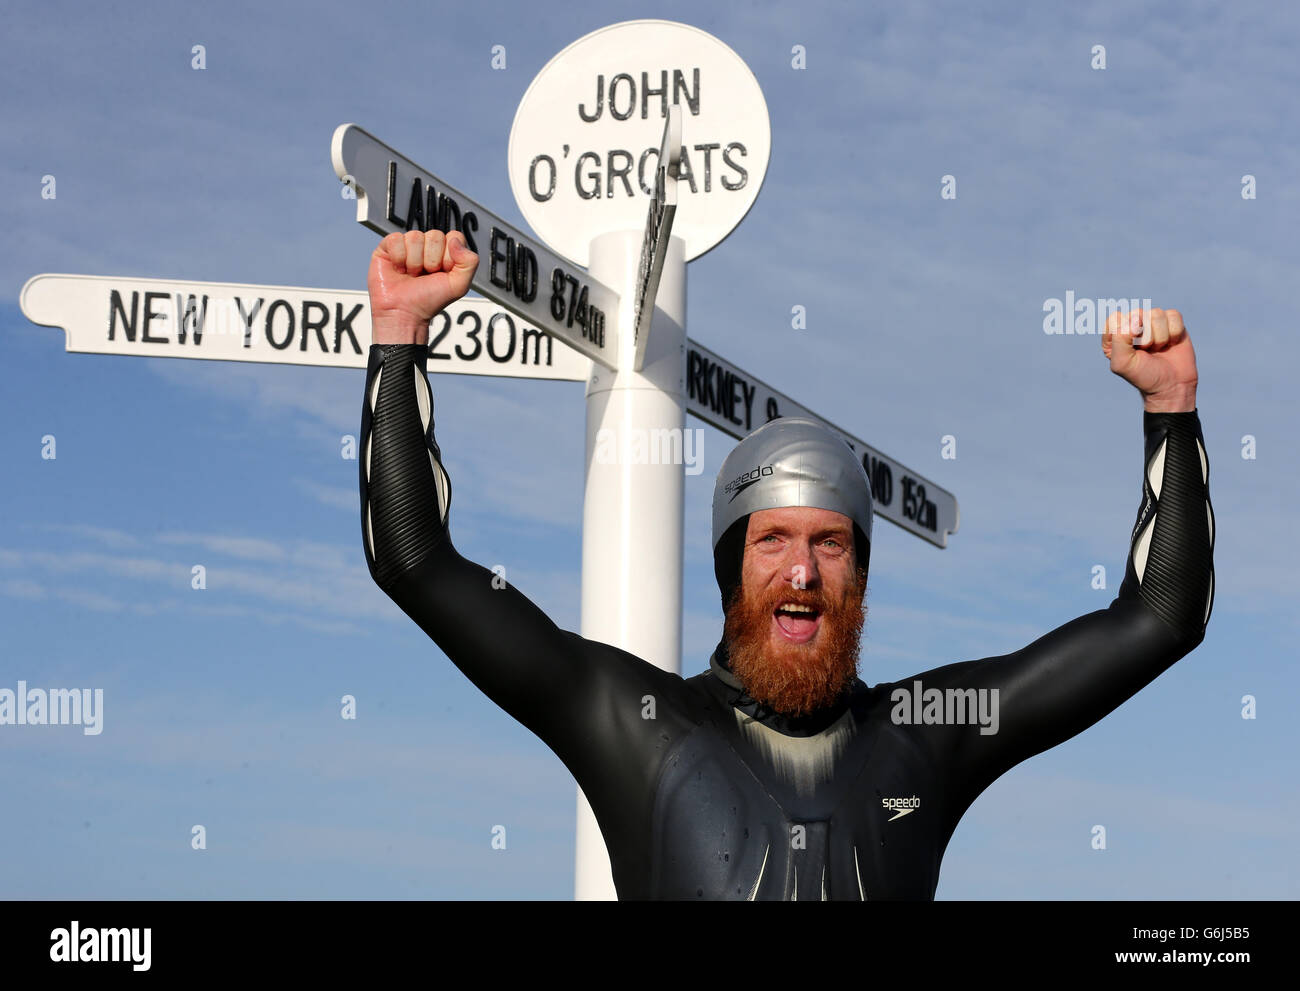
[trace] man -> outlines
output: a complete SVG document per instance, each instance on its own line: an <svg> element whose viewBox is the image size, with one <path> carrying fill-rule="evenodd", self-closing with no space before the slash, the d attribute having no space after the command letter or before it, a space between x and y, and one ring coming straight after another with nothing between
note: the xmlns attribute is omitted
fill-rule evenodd
<svg viewBox="0 0 1300 991"><path fill-rule="evenodd" d="M1211 607L1213 526L1207 462L1195 406L1196 367L1190 341L1176 310L1112 316L1102 342L1112 369L1140 390L1145 406L1144 492L1123 584L1110 608L1081 616L1013 654L942 666L892 685L869 688L855 677L873 518L869 481L846 445L811 420L779 419L755 430L726 458L714 493L715 568L726 612L724 635L705 673L683 681L622 650L559 629L523 595L455 552L448 532L452 487L434 436L433 403L426 376L427 328L432 316L467 292L478 260L459 232L414 231L386 236L372 256L368 280L373 330L362 417L361 518L367 561L375 581L483 692L547 743L580 783L602 828L619 897L690 899L932 899L945 846L964 811L989 784L1017 763L1071 737L1107 714L1201 642ZM1133 346L1143 318L1150 341Z"/></svg>

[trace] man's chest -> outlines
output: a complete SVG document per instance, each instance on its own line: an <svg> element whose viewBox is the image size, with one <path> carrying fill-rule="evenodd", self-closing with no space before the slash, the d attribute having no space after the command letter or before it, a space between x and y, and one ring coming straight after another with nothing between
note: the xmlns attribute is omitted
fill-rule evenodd
<svg viewBox="0 0 1300 991"><path fill-rule="evenodd" d="M733 711L736 727L699 726L666 755L654 796L646 879L650 897L677 899L931 899L948 831L943 826L935 769L925 753L899 733L853 722L851 715L814 737L787 737Z"/></svg>

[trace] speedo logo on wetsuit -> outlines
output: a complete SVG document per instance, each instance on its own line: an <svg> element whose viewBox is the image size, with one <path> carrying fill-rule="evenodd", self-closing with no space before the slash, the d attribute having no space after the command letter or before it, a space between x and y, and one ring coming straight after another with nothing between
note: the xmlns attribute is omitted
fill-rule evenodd
<svg viewBox="0 0 1300 991"><path fill-rule="evenodd" d="M1146 524L1150 513L1155 504L1149 491L1144 495L1144 501L1142 506L1131 536L1131 542L1135 540Z"/></svg>
<svg viewBox="0 0 1300 991"><path fill-rule="evenodd" d="M912 796L908 798L882 798L882 808L896 813L888 821L893 821L919 809L920 803L919 797Z"/></svg>
<svg viewBox="0 0 1300 991"><path fill-rule="evenodd" d="M724 487L724 492L731 494L728 503L746 489L763 478L773 474L774 470L773 465L762 465L749 470L727 483Z"/></svg>

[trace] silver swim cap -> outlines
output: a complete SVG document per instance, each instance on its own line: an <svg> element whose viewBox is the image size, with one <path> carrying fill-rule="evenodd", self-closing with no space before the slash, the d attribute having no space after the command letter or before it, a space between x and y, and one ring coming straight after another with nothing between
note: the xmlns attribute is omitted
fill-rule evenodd
<svg viewBox="0 0 1300 991"><path fill-rule="evenodd" d="M756 511L789 507L808 507L838 512L850 518L856 527L857 563L864 568L868 566L874 509L867 472L847 443L822 424L804 417L780 417L754 430L735 447L723 463L715 485L712 512L712 530L716 573L726 608L730 591L739 584L744 533L727 532Z"/></svg>

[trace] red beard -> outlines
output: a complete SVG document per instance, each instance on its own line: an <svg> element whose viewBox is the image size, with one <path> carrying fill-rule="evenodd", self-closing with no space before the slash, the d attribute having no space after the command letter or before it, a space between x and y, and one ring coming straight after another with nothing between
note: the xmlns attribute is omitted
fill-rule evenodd
<svg viewBox="0 0 1300 991"><path fill-rule="evenodd" d="M856 678L861 633L864 622L865 571L858 569L856 584L849 586L842 602L830 603L820 589L775 588L763 596L738 595L727 609L724 630L730 668L751 698L787 716L803 716L833 704L850 689ZM773 612L781 602L794 602L812 606L821 612L820 626L811 642L800 644L774 640L772 636Z"/></svg>

